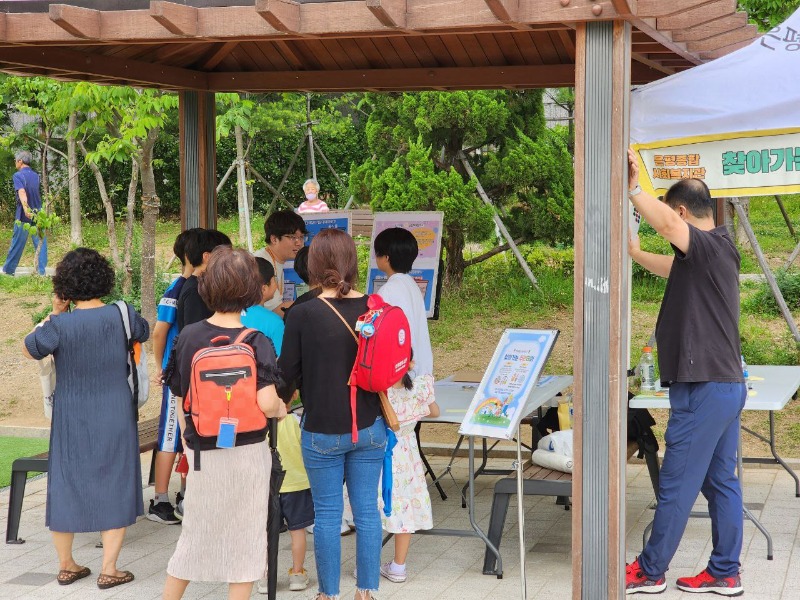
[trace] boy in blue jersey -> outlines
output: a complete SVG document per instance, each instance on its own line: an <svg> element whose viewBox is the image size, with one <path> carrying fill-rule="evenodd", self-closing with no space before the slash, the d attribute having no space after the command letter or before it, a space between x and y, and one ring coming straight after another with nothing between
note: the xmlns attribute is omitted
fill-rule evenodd
<svg viewBox="0 0 800 600"><path fill-rule="evenodd" d="M260 331L274 343L276 355L280 355L284 329L284 323L282 318L262 305L254 305L242 312L241 320L243 325ZM277 288L274 267L269 261L258 256L256 260L262 280L262 303L273 297Z"/></svg>
<svg viewBox="0 0 800 600"><path fill-rule="evenodd" d="M168 496L169 481L176 454L182 451L181 436L176 412L178 408L175 399L168 386L163 386L163 392L158 434L157 453L155 465L155 499L151 500L147 516L149 520L165 524L174 524L179 522ZM158 369L155 380L160 384L163 370L166 366L177 332L177 306L178 298L185 282L192 275L194 268L190 261L186 260L186 250L187 242L194 240L201 229L197 228L185 231L178 235L172 249L183 265L181 276L175 279L165 292L159 303L157 311L157 321L152 334L154 355ZM181 493L177 493L176 504L181 501Z"/></svg>

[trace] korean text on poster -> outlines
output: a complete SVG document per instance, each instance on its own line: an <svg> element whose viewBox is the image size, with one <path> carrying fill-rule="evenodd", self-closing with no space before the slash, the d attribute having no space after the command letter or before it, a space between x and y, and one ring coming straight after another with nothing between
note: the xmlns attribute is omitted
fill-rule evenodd
<svg viewBox="0 0 800 600"><path fill-rule="evenodd" d="M525 408L558 336L558 330L507 329L501 339L459 429L460 434L507 439L511 439L515 434L521 420L529 411Z"/></svg>
<svg viewBox="0 0 800 600"><path fill-rule="evenodd" d="M322 213L301 213L301 216L304 220L308 232L304 245L309 246L314 236L324 229L339 229L351 235L352 212L348 211L331 211Z"/></svg>

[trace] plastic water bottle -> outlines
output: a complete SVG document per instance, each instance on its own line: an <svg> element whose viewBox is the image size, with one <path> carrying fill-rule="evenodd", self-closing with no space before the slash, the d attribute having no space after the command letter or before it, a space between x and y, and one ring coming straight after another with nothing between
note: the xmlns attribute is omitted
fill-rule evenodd
<svg viewBox="0 0 800 600"><path fill-rule="evenodd" d="M749 381L749 375L748 366L742 354L741 356L741 363L743 375L745 382L748 386L748 390L750 388Z"/></svg>
<svg viewBox="0 0 800 600"><path fill-rule="evenodd" d="M655 378L655 364L651 347L644 347L642 356L640 360L639 367L641 382L640 390L644 392L649 391L655 391L658 389Z"/></svg>

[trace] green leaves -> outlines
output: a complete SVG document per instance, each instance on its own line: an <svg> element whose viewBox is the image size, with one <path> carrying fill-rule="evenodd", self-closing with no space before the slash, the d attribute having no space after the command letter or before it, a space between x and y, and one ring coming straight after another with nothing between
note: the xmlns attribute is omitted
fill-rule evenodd
<svg viewBox="0 0 800 600"><path fill-rule="evenodd" d="M739 0L739 8L747 12L750 18L750 21L758 25L760 31L767 31L772 28L779 25L789 17L800 5L800 0Z"/></svg>

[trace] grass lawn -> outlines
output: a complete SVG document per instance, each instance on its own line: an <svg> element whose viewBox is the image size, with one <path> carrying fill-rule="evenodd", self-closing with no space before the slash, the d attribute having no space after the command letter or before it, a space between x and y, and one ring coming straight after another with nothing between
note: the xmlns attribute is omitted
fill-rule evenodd
<svg viewBox="0 0 800 600"><path fill-rule="evenodd" d="M15 459L22 457L34 456L48 450L49 444L49 440L45 438L0 437L0 489L10 485L12 464Z"/></svg>

